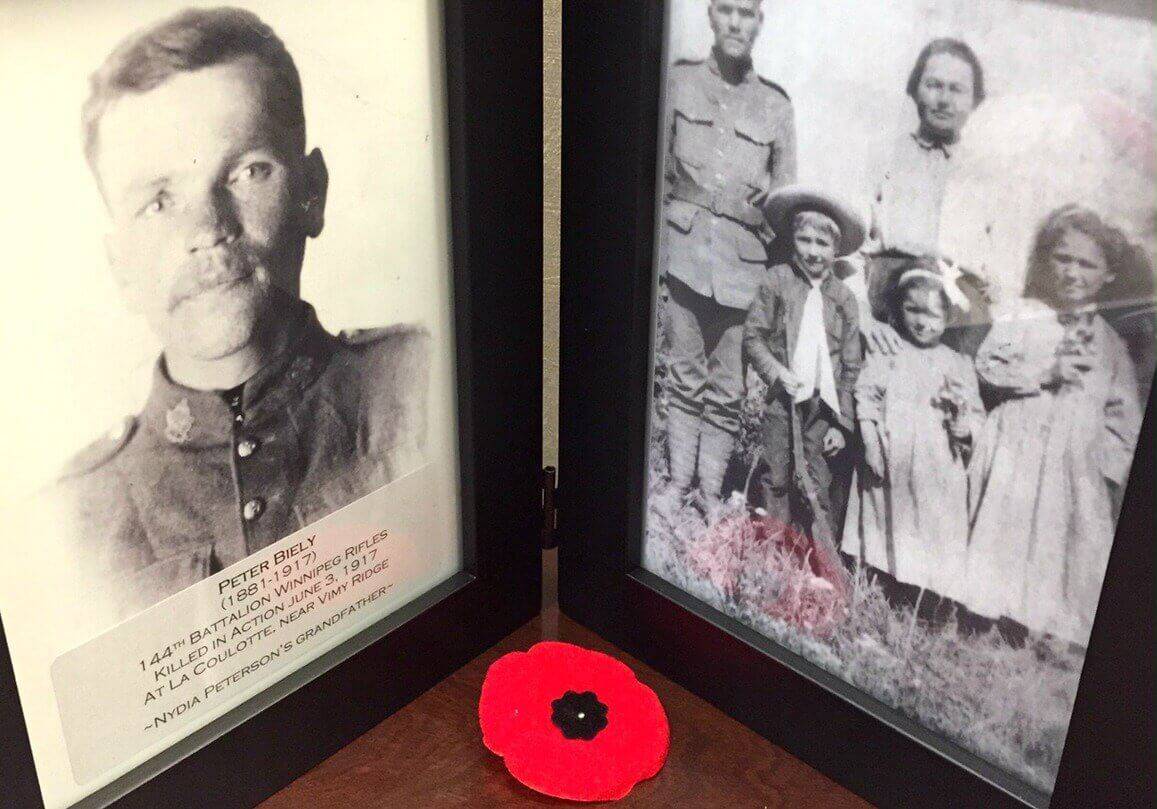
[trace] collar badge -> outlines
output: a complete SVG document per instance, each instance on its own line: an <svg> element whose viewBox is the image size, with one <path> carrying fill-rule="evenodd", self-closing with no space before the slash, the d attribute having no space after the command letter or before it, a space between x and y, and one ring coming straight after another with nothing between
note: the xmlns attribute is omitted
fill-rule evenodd
<svg viewBox="0 0 1157 809"><path fill-rule="evenodd" d="M166 413L166 423L164 434L167 440L175 444L182 444L188 441L190 433L194 423L194 419L187 399L183 399Z"/></svg>

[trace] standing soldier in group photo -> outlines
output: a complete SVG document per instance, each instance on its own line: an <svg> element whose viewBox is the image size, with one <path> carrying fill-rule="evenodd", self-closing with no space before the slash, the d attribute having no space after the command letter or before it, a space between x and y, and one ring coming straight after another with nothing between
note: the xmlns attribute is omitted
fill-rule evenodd
<svg viewBox="0 0 1157 809"><path fill-rule="evenodd" d="M764 19L762 0L711 0L707 11L715 42L706 59L677 61L670 70L666 131L664 223L660 273L668 291L666 335L670 348L668 438L671 485L679 496L690 492L697 475L698 490L706 501L718 498L739 431L744 379L742 336L745 314L766 271L769 246L774 235L765 223L762 207L771 191L795 180L796 152L793 108L785 90L755 72L750 55Z"/></svg>

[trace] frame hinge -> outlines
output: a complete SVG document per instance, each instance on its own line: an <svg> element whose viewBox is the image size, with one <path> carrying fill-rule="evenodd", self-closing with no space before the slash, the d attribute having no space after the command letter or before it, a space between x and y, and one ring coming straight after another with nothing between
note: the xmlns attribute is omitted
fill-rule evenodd
<svg viewBox="0 0 1157 809"><path fill-rule="evenodd" d="M542 469L541 491L542 525L541 537L543 550L557 548L557 512L556 508L557 486L557 476L556 467L548 466Z"/></svg>

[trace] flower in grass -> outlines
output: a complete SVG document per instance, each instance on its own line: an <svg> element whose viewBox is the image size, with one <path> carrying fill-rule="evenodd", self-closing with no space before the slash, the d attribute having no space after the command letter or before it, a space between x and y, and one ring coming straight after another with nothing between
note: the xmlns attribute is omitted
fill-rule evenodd
<svg viewBox="0 0 1157 809"><path fill-rule="evenodd" d="M691 571L699 577L708 579L717 589L726 594L737 593L741 579L755 552L761 523L742 512L735 514L726 514L710 524L688 543L688 561Z"/></svg>
<svg viewBox="0 0 1157 809"><path fill-rule="evenodd" d="M542 642L523 652L509 653L491 664L482 687L478 711L485 746L503 758L508 770L519 782L545 795L576 801L605 801L621 799L640 781L654 776L665 762L670 737L666 715L654 692L639 681L629 667L607 655L560 642Z"/></svg>
<svg viewBox="0 0 1157 809"><path fill-rule="evenodd" d="M847 604L835 579L837 572L824 569L816 562L813 543L805 533L768 515L757 513L753 515L742 513L728 514L708 526L689 547L688 559L691 570L727 595L736 595L742 590L756 588L754 606L769 617L786 622L813 635L824 637L830 634L844 617Z"/></svg>
<svg viewBox="0 0 1157 809"><path fill-rule="evenodd" d="M797 567L784 567L783 585L774 596L763 601L762 610L767 615L798 627L817 637L828 637L845 617L845 604L836 587L827 579Z"/></svg>

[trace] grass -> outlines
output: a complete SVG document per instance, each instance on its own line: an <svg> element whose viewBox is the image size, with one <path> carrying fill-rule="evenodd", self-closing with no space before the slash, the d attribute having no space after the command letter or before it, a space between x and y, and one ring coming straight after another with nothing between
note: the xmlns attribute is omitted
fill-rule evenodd
<svg viewBox="0 0 1157 809"><path fill-rule="evenodd" d="M673 496L666 483L665 401L662 393L665 370L665 346L660 342L657 358L646 530L643 567L926 727L1048 794L1053 790L1084 659L1075 651L1039 641L1024 647L1010 646L996 630L982 634L960 634L953 619L935 626L915 619L911 608L891 606L880 588L861 574L855 577L846 618L833 622L824 582L803 571L798 561L754 530L745 499L737 494L705 519L699 510ZM737 453L741 467L750 464L755 450L755 434L765 389L752 377L743 409L743 431ZM744 476L737 468L728 479L742 488Z"/></svg>

